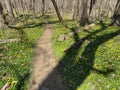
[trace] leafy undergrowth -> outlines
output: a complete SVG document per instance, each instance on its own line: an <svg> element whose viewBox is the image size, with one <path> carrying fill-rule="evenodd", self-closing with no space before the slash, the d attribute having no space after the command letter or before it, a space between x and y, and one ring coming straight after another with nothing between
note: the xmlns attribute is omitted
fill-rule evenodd
<svg viewBox="0 0 120 90"><path fill-rule="evenodd" d="M43 21L39 19L35 19L33 20L27 19L26 22L18 22L14 25L15 26L8 29L7 27L5 30L0 30L0 39L9 39L20 38L23 40L20 42L16 42L0 44L0 47L3 48L0 52L0 88L2 88L6 83L10 83L11 84L9 90L26 90L27 86L26 85L28 79L30 75L30 64L32 60L33 56L33 50L35 46L36 43L42 34L44 29L45 29L44 26L45 26Z"/></svg>
<svg viewBox="0 0 120 90"><path fill-rule="evenodd" d="M62 73L64 79L67 83L69 87L69 89L67 90L119 90L120 88L120 28L116 26L110 27L106 24L108 23L100 23L96 25L89 30L84 30L80 28L76 28L76 23L78 22L72 22L70 21L66 23L69 27L74 27L71 29L65 28L64 25L63 25L59 23L54 23L53 28L54 28L53 39L53 45L54 53L60 62L58 66L60 66L60 70ZM63 42L58 41L59 36L63 34L68 35L70 32L78 30L79 30L79 32L75 34L74 35L74 36L69 38L69 39L62 41Z"/></svg>

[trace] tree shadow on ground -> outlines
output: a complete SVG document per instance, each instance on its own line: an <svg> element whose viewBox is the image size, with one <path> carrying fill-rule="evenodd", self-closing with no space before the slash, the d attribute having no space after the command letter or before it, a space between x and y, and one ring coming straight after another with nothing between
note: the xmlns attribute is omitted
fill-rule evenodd
<svg viewBox="0 0 120 90"><path fill-rule="evenodd" d="M29 79L30 75L30 73L26 73L22 76L18 76L19 80L17 81L19 81L16 86L16 89L19 90L24 90L26 86L25 87L25 82Z"/></svg>
<svg viewBox="0 0 120 90"><path fill-rule="evenodd" d="M76 28L71 28L71 31L74 32L74 37L73 35L75 42L75 43L68 48L65 52L65 54L61 61L60 61L58 65L44 81L42 84L42 85L39 86L39 90L43 90L40 88L43 87L46 83L47 82L51 82L52 79L49 78L54 78L54 75L53 75L56 71L57 68L62 74L61 76L64 77L65 80L69 88L65 89L66 90L76 90L85 80L90 74L90 72L91 70L97 72L95 73L106 75L104 76L111 74L109 73L115 72L115 70L112 66L112 70L110 66L110 68L106 68L106 70L105 71L99 70L95 68L94 69L94 65L95 55L97 50L99 46L111 39L118 35L120 35L120 29L117 31L112 33L108 33L100 36L97 36L96 39L93 40L88 43L81 55L77 61L75 60L76 56L79 56L79 51L86 40L88 40L92 38L92 36L96 35L96 34L101 32L107 28L107 26L105 26L105 24L101 22L100 25L101 25L101 29L98 30L90 33L84 37L83 38L79 38L77 31L76 33ZM50 88L50 90L63 90L59 88L60 89L54 88Z"/></svg>
<svg viewBox="0 0 120 90"><path fill-rule="evenodd" d="M18 27L10 26L8 27L14 29L18 29L21 30L19 29L32 28L39 27L46 24L45 22L33 23L35 22L29 22L31 23L27 23Z"/></svg>
<svg viewBox="0 0 120 90"><path fill-rule="evenodd" d="M20 36L19 38L21 39L21 43L23 41L28 41L27 35L26 34L22 28L15 27L9 26L9 28L13 30L13 29L18 31L18 32Z"/></svg>
<svg viewBox="0 0 120 90"><path fill-rule="evenodd" d="M42 17L42 19L40 19L40 22L35 23L35 22L27 22L24 24L18 27L15 27L15 26L10 26L10 25L8 27L13 29L21 30L26 28L35 28L35 27L40 27L41 26L49 23L49 24L56 24L56 23L59 23L59 20L49 20L50 19L50 16L49 15L42 16L38 18L41 18ZM64 20L64 22L72 21L71 19L66 19L66 20ZM46 19L48 19L47 21ZM41 22L41 20L43 21ZM42 19L43 19L43 20Z"/></svg>
<svg viewBox="0 0 120 90"><path fill-rule="evenodd" d="M51 24L55 24L60 22L57 20L50 21L44 20L43 22L35 23L34 22L28 23L25 24L20 27L19 28L19 29L32 28L39 27L48 23ZM64 22L73 21L71 20L64 20Z"/></svg>
<svg viewBox="0 0 120 90"><path fill-rule="evenodd" d="M42 18L46 18L45 19L45 21L37 23L33 22L27 23L18 27L14 26L8 26L9 28L13 30L17 30L20 35L21 43L23 41L27 41L25 42L29 41L25 32L24 33L24 29L29 28L31 28L40 27L49 23L50 24L54 24L59 23L59 20L51 20L53 21L48 20L50 21L46 20L47 19L51 17L48 15L44 15L46 16L41 16ZM34 47L34 43L33 45L32 42L27 42L31 44L30 45ZM69 19L67 20L63 21L65 22L72 21Z"/></svg>
<svg viewBox="0 0 120 90"><path fill-rule="evenodd" d="M10 29L15 30L17 31L20 36L19 37L22 43L23 42L28 44L32 47L35 47L35 44L29 40L27 35L25 31L24 32L25 28L33 28L42 26L42 25L46 23L42 22L37 24L30 23L32 24L27 23L29 24L27 25L23 26L25 25L19 27L13 26L8 26Z"/></svg>

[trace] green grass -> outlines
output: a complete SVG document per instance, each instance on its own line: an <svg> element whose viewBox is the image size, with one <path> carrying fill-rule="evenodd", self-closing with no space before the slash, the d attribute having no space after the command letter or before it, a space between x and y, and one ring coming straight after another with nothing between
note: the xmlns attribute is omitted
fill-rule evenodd
<svg viewBox="0 0 120 90"><path fill-rule="evenodd" d="M60 66L60 70L64 79L67 83L69 87L69 89L67 90L119 90L120 88L120 28L116 26L110 27L105 23L98 24L91 29L89 30L81 30L81 27L76 29L82 31L78 33L74 36L67 40L65 40L62 42L58 41L58 37L62 34L67 34L71 32L71 30L64 27L62 24L58 23L54 23L53 26L54 30L53 37L53 47L54 53L57 58L60 62L58 66ZM70 27L76 27L76 23L78 22L67 22L66 24ZM87 38L77 45L74 43L78 42L75 40L80 39L84 37L86 37ZM66 52L63 51L71 47L71 45L75 45L77 46L73 47Z"/></svg>
<svg viewBox="0 0 120 90"><path fill-rule="evenodd" d="M0 54L4 58L0 59L0 88L4 86L7 82L11 84L10 89L8 90L26 90L27 88L26 84L28 79L30 75L30 66L33 56L33 51L37 41L38 41L43 32L45 28L43 27L45 26L43 22L43 20L37 19L34 20L29 20L26 22L18 22L13 26L16 27L17 27L17 29L13 29L7 28L4 30L0 30L0 39L8 39L21 38L22 40L22 42L16 42L10 43L0 44L0 47L4 47L5 49L4 48L1 52L0 50ZM22 30L22 34L21 32Z"/></svg>
<svg viewBox="0 0 120 90"><path fill-rule="evenodd" d="M17 42L2 44L0 44L0 47L4 47L5 48L1 51L0 52L1 57L2 55L2 59L0 59L0 88L4 86L7 82L11 84L10 89L11 90L26 90L27 88L27 81L30 75L30 68L31 62L33 58L33 51L36 43L42 34L45 28L44 29L44 24L46 24L42 21L49 18L49 24L50 22L53 26L53 35L52 40L54 53L56 57L59 61L60 70L62 74L62 76L67 83L69 88L68 90L119 90L120 88L120 35L120 31L119 27L115 26L111 27L108 26L107 23L102 23L98 24L91 29L89 30L82 30L82 27L77 27L77 21L72 22L69 19L65 20L65 24L66 24L72 29L65 28L64 25L60 24L56 18L47 16L39 18L32 20L28 18L27 20L22 20L18 22L10 29L0 30L0 39L22 38L22 42ZM81 31L72 37L62 42L58 41L58 37L62 34L68 34L73 31L77 30ZM80 43L76 44L78 41L76 40L80 40ZM14 27L18 27L15 30ZM83 39L81 38L85 38L85 40ZM67 52L63 51L67 50ZM74 47L71 46L74 45Z"/></svg>

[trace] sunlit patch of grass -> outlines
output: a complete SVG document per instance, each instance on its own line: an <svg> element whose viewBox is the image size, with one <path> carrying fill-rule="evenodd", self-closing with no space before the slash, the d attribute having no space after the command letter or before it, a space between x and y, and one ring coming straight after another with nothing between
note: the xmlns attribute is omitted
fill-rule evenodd
<svg viewBox="0 0 120 90"><path fill-rule="evenodd" d="M82 38L87 36L87 40L84 41L84 43L82 43L81 47L77 46L72 50L71 49L69 53L63 51L69 48L69 47L75 43L74 38L75 37L72 37L66 40L62 41L63 42L58 41L58 37L63 34L67 35L67 34L71 32L71 30L64 27L65 26L59 23L55 23L53 26L54 29L53 34L53 49L56 56L59 61L62 62L60 66L61 72L64 78L64 80L68 83L69 89L67 90L119 90L120 88L120 54L120 31L119 27L115 26L109 27L108 25L108 21L107 23L99 24L96 25L89 30L86 31L81 29L81 27L76 29L78 29L82 31L78 33L79 38ZM69 21L69 22L65 23L70 27L76 27L76 22ZM95 69L91 69L91 66L89 68L89 62L91 64L92 62L92 68L94 68ZM109 73L109 70L113 70L111 71Z"/></svg>
<svg viewBox="0 0 120 90"><path fill-rule="evenodd" d="M59 36L63 34L67 34L71 31L69 29L65 28L64 27L62 24L58 23L59 24L54 24L53 27L54 27L53 36L53 46L54 52L57 58L58 58L62 57L64 52L66 48L70 46L74 41L71 39L72 40L67 40L62 42L58 41ZM59 48L57 47L60 46Z"/></svg>
<svg viewBox="0 0 120 90"><path fill-rule="evenodd" d="M10 43L0 44L0 47L2 47L6 48L1 51L0 52L1 57L0 58L0 88L8 82L11 84L10 89L11 90L24 90L28 89L26 87L27 79L29 78L30 72L30 66L33 56L33 50L36 44L36 43L39 39L43 32L45 28L44 24L35 27L25 28L21 29L23 30L24 34L20 34L19 31L20 30L10 29L6 29L5 31L1 30L0 31L0 35L1 33L0 39L6 39L13 38L11 39L17 38L21 38L22 40L22 42L14 42ZM39 19L38 21L34 24L39 23ZM23 26L19 26L20 29Z"/></svg>

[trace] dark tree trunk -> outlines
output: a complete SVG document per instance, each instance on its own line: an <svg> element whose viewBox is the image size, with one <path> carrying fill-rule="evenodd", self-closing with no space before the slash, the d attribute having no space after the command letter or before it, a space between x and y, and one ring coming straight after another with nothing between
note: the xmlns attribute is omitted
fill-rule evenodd
<svg viewBox="0 0 120 90"><path fill-rule="evenodd" d="M88 0L82 0L81 7L80 22L81 23L78 25L83 26L87 24L88 24L88 19L87 8L87 4Z"/></svg>
<svg viewBox="0 0 120 90"><path fill-rule="evenodd" d="M63 22L63 20L59 10L57 4L55 0L51 0L55 9L60 22Z"/></svg>
<svg viewBox="0 0 120 90"><path fill-rule="evenodd" d="M96 1L97 0L90 0L90 4L89 15L91 14L92 10L93 7Z"/></svg>
<svg viewBox="0 0 120 90"><path fill-rule="evenodd" d="M7 25L8 24L6 20L5 14L3 12L3 8L1 2L0 3L0 12L2 20L2 23Z"/></svg>
<svg viewBox="0 0 120 90"><path fill-rule="evenodd" d="M115 25L115 24L120 26L120 0L118 0L116 4L115 10L113 15L112 20L110 24L110 26Z"/></svg>

